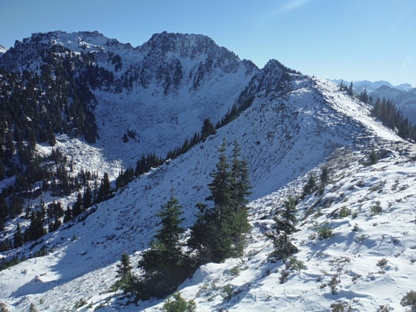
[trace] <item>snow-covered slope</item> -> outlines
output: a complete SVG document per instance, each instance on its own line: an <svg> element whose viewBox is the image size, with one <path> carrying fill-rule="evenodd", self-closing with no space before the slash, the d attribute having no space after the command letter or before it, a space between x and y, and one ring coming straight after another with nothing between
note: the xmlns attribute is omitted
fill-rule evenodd
<svg viewBox="0 0 416 312"><path fill-rule="evenodd" d="M37 71L39 47L47 48L51 45L61 45L76 53L94 50L96 63L113 71L121 85L122 77L139 76L132 85L117 91L117 85L93 90L98 102L96 113L101 138L94 147L74 138L59 135L57 145L67 155L72 156L75 172L86 167L100 175L106 171L114 178L120 167L136 162L140 151L162 153L183 143L183 139L200 130L204 117L216 122L234 104L253 98L252 104L236 118L187 152L138 178L122 189L112 198L90 208L91 214L85 219L68 223L34 243L3 253L2 257L27 256L44 248L50 254L27 260L0 272L0 299L10 311L28 310L32 303L39 311L92 310L100 308L104 311L127 310L159 311L163 303L161 299L124 306L125 301L109 290L116 275L116 265L123 252L128 252L135 264L153 236L158 222L155 214L168 199L172 187L184 211L185 225L190 227L195 220L195 204L205 200L222 141L226 138L230 154L233 141L238 140L248 164L253 192L250 197L250 221L253 228L247 239L247 246L242 259L230 259L220 264L206 264L179 287L183 297L197 301L197 311L216 311L223 309L241 311L327 311L332 303L348 304L358 311L373 311L386 303L400 312L400 299L409 290L416 275L412 265L415 257L412 231L415 219L413 186L416 175L413 163L416 158L414 148L369 116L370 107L338 90L335 83L304 76L273 60L260 70L247 61L240 61L234 54L216 45L206 36L157 34L141 47L133 48L96 33L79 33L74 41L74 34L53 33L34 35L6 53L0 62L10 70L25 67ZM300 272L290 269L281 261L273 263L266 259L273 246L263 235L271 226L273 216L290 194L298 197L309 173L318 173L324 164L329 167L331 183L326 186L323 194L306 197L298 203L300 225L292 240L301 250L295 256L308 267ZM327 220L336 236L327 240L318 240L317 231ZM382 159L377 165L362 165L374 147ZM136 130L139 138L123 144L121 134L128 129ZM350 216L334 218L343 206L350 209ZM288 281L280 285L279 280L283 270L289 270ZM9 223L4 235L10 235L17 224ZM48 153L52 147L37 145L39 152ZM381 268L376 265L384 257L388 263ZM118 54L122 62L107 61ZM374 207L381 207L382 214L373 214ZM64 206L75 199L62 198ZM54 199L46 196L42 199L47 203Z"/></svg>
<svg viewBox="0 0 416 312"><path fill-rule="evenodd" d="M219 46L211 39L203 35L162 33L153 35L148 42L135 48L128 44L123 44L114 39L110 39L97 32L65 33L67 32L55 32L34 34L18 43L3 56L0 66L10 71L27 70L38 72L43 62L44 51L59 47L68 49L66 53L91 54L94 58L94 65L109 71L114 77L114 83L109 86L94 88L93 92L97 101L95 113L100 138L97 145L105 154L108 159L121 160L125 166L134 166L140 154L155 153L159 156L166 156L168 151L182 145L185 139L200 131L204 120L208 117L215 125L237 101L239 96L258 69L252 62L239 59L235 54L224 48ZM130 129L136 136L123 144L123 135Z"/></svg>
<svg viewBox="0 0 416 312"><path fill-rule="evenodd" d="M280 68L278 62L270 62L260 76L259 83L252 83L248 90L257 90L253 105L238 118L180 157L167 163L131 183L112 199L96 206L97 211L81 222L47 235L44 240L35 250L45 246L52 251L48 256L28 260L1 272L1 296L12 311L26 309L32 302L40 310L72 310L82 298L93 307L110 305L107 310L122 308L107 290L114 281L116 263L123 252L129 252L135 262L153 235L156 222L155 214L168 197L170 187L174 187L176 196L184 208L187 227L194 221L195 203L203 200L208 194L209 173L213 170L217 159L216 149L225 137L230 144L237 139L248 162L253 186L250 208L250 219L253 227L244 258L227 260L224 264L207 264L197 271L192 279L185 282L180 288L184 296L197 302L199 311L210 311L222 308L244 311L262 310L271 311L286 311L291 307L296 310L321 311L335 300L342 299L360 307L359 311L371 311L375 303L396 305L410 285L399 271L400 267L410 269L411 241L400 234L406 225L397 227L402 218L411 219L411 183L415 177L407 158L394 151L394 144L404 145L398 137L367 116L369 107L339 92L335 84L290 73L278 87L272 83ZM305 219L294 239L301 250L296 256L307 265L308 269L299 274L291 273L287 284L279 285L277 270L282 270L284 264L267 262L267 254L271 252L271 245L261 233L270 226L271 217L289 195L298 192L308 172L330 160L333 184L327 186L323 198L308 198L299 205L301 218L307 208L320 206L323 215L314 219L310 217ZM359 213L355 221L328 219L336 234L334 240L320 241L313 237L314 229L327 219L326 214L344 205ZM357 161L369 154L369 148L383 143L392 150L387 159L375 166L363 168ZM337 270L337 266L342 267L338 295L332 295L328 289L322 286ZM152 301L124 307L129 310L157 310L162 301ZM369 217L369 207L378 199L387 214ZM380 274L374 265L381 257L387 257L390 262L385 274ZM392 284L398 293L393 297L382 298L377 291ZM362 241L355 241L350 225L356 222L364 235ZM230 301L225 301L221 295L223 287L229 284L235 293ZM398 260L388 253L397 247L403 255ZM230 273L233 267L238 267L239 274ZM394 238L400 239L398 244L388 243ZM377 185L384 193L372 190ZM403 214L397 205L404 206ZM391 226L385 223L389 219Z"/></svg>

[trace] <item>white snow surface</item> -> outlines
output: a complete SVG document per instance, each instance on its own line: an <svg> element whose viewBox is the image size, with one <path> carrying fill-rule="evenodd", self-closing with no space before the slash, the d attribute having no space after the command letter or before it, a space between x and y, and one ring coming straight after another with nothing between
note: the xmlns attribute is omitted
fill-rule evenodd
<svg viewBox="0 0 416 312"><path fill-rule="evenodd" d="M7 48L1 45L0 46L0 58L7 50Z"/></svg>
<svg viewBox="0 0 416 312"><path fill-rule="evenodd" d="M299 76L292 81L292 91L282 98L275 93L258 93L250 108L235 120L183 155L133 181L113 198L94 207L98 210L81 222L61 227L58 231L46 235L33 251L45 246L52 251L46 256L30 259L0 272L0 299L10 311L25 311L33 303L39 311L92 311L96 308L106 311L160 311L164 300L152 300L131 305L117 293L111 292L110 287L115 281L116 266L123 252L128 252L134 265L152 237L158 220L155 214L168 199L172 185L184 211L185 226L190 227L195 219L195 204L207 198L210 175L218 158L216 150L226 137L230 153L233 141L237 139L242 148L242 155L248 162L253 188L249 206L250 220L253 228L247 238L247 246L241 258L228 260L220 264L209 263L199 269L178 288L184 298L196 300L197 311L217 311L221 309L240 311L329 311L331 303L338 302L351 306L354 311L374 311L381 305L388 305L396 311L404 311L399 301L408 291L413 290L416 273L413 264L416 260L414 233L416 216L415 208L416 154L415 148L369 117L369 107L339 92L336 85L327 81ZM329 167L331 183L325 187L323 196L308 196L298 203L299 230L291 238L301 251L294 255L308 267L300 272L291 270L287 281L280 285L279 278L286 265L281 261L273 263L267 259L273 248L272 243L263 234L271 228L273 215L290 195L300 194L308 172L318 172L325 163ZM129 163L129 158L137 159L139 155L116 153L120 142L111 147L115 125L100 139L109 141L105 148L99 143L94 148L76 139L58 138L59 146L73 156L77 171L83 166L102 174L107 171L113 179L121 166ZM373 147L383 149L385 157L370 167L362 164ZM319 241L316 232L326 221L333 229L335 237ZM334 220L330 215L345 206L355 215ZM135 96L147 96L133 93L125 94L127 110L134 102ZM226 284L233 288L233 297L227 301L223 295ZM334 295L328 285L336 274L339 281ZM26 253L31 242L19 249L3 256ZM178 124L198 113L186 112L184 116L178 115ZM382 208L382 213L373 215L370 209L378 203ZM114 113L114 118L131 118L112 112L106 112L105 106L99 114ZM155 128L168 126L155 119ZM376 264L385 257L387 265L381 267ZM87 304L75 309L80 300L85 300ZM203 111L203 105L196 105L196 111ZM194 102L203 102L203 94ZM320 213L306 213L319 209ZM154 105L165 105L162 100Z"/></svg>

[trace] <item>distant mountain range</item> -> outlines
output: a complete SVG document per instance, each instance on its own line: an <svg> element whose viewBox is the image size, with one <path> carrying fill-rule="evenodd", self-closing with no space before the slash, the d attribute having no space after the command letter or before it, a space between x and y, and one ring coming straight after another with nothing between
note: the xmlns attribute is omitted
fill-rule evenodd
<svg viewBox="0 0 416 312"><path fill-rule="evenodd" d="M360 81L353 81L354 92L357 93L363 92L364 88L370 93L374 91L383 86L385 86L396 89L402 91L407 91L413 88L412 84L406 83L395 86L393 86L390 82L381 80L379 81L374 81L362 80ZM350 82L345 80L339 79L333 79L335 80L330 80L338 84L342 82L342 81L348 85L349 85Z"/></svg>
<svg viewBox="0 0 416 312"><path fill-rule="evenodd" d="M392 100L395 104L398 109L400 109L413 125L416 125L416 89L411 84L407 83L394 86L387 81L377 81L373 82L365 80L363 81L353 81L353 88L355 93L359 94L365 89L374 99L379 98L387 98ZM334 82L339 84L342 80L338 79L339 80L333 80ZM350 83L345 81L343 82L348 84Z"/></svg>

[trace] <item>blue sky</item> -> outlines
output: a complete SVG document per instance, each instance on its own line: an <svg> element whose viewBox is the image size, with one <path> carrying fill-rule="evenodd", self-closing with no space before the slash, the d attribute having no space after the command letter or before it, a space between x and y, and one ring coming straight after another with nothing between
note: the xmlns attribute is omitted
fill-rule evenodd
<svg viewBox="0 0 416 312"><path fill-rule="evenodd" d="M172 32L204 34L210 37L218 44L236 53L241 58L249 59L262 68L269 59L276 59L285 65L306 74L330 79L341 78L348 80L387 80L394 84L409 83L416 87L416 0L262 0L258 1L236 0L212 0L208 1L188 0L0 0L0 43L8 48L14 45L14 41L29 37L32 33L59 30L67 31L96 30L111 38L115 38L124 43L129 42L134 46L141 45L150 38L152 34L164 31Z"/></svg>

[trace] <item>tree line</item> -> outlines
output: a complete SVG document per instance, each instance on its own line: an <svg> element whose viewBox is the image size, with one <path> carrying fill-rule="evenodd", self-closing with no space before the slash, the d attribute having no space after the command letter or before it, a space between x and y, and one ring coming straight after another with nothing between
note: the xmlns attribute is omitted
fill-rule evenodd
<svg viewBox="0 0 416 312"><path fill-rule="evenodd" d="M121 171L117 179L116 185L118 189L126 185L136 177L138 177L143 174L149 172L151 168L155 168L163 164L167 159L174 159L190 150L193 147L201 142L204 142L210 135L214 135L218 129L226 125L236 118L246 109L250 107L254 99L253 97L250 97L239 105L234 104L224 117L214 125L208 117L203 122L200 132L196 132L191 138L187 138L181 146L169 151L165 157L158 156L154 153L150 153L146 155L143 154L139 160L136 163L135 169L131 168L126 169L126 171ZM123 141L127 141L129 140L124 138L129 135L124 133L123 137Z"/></svg>
<svg viewBox="0 0 416 312"><path fill-rule="evenodd" d="M356 97L361 101L372 106L371 112L373 116L377 118L387 127L393 130L402 138L406 140L416 140L416 126L413 125L403 113L400 109L399 110L391 99L383 98L378 98L374 99L371 95L369 95L365 87L358 95L354 93L353 88L353 81L348 85L341 81L339 86L339 90L347 93L348 95Z"/></svg>

